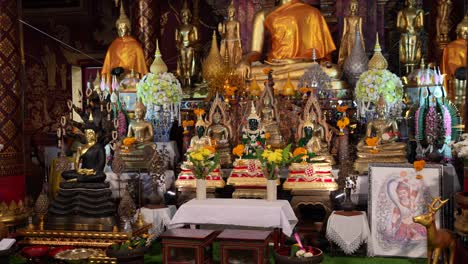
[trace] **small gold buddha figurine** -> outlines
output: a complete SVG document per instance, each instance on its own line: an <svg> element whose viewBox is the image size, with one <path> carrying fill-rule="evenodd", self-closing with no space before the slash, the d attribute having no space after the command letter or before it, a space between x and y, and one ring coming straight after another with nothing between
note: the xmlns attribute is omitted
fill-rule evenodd
<svg viewBox="0 0 468 264"><path fill-rule="evenodd" d="M415 66L418 65L421 58L421 33L423 29L424 25L424 10L415 7L416 1L414 0L407 0L407 5L404 9L399 11L397 15L397 28L401 33L399 51L400 63L406 67L406 72L409 73L413 71Z"/></svg>
<svg viewBox="0 0 468 264"><path fill-rule="evenodd" d="M153 143L154 136L154 132L153 125L149 122L143 119L146 113L146 108L142 102L138 101L135 106L135 119L130 122L128 129L127 137L135 137L137 145L146 145L146 143Z"/></svg>
<svg viewBox="0 0 468 264"><path fill-rule="evenodd" d="M144 56L143 49L136 39L130 36L131 24L129 18L126 16L123 5L121 4L119 19L116 21L116 25L118 36L111 44L108 49L101 72L102 78L106 78L108 84L110 81L110 74L112 70L117 67L123 67L127 73L133 69L135 73L139 73L141 76L145 75L148 71Z"/></svg>
<svg viewBox="0 0 468 264"><path fill-rule="evenodd" d="M273 75L276 85L283 86L289 74L293 82L299 79L303 74L305 69L311 65L312 55L312 49L317 49L317 59L327 58L336 48L325 20L319 10L309 5L299 1L285 0L280 0L279 5L272 9L263 9L256 13L254 20L251 41L251 50L242 59L238 66L238 70L243 77L249 79L253 76L257 76L257 80L265 80L267 77L261 72L264 68L268 67L273 69ZM268 58L265 64L259 64L253 65L254 62L260 61L263 50L269 50ZM264 47L266 30L271 37L271 47Z"/></svg>
<svg viewBox="0 0 468 264"><path fill-rule="evenodd" d="M362 17L358 16L359 5L357 0L351 0L349 6L349 15L344 18L344 23L342 36L340 44L338 63L339 66L342 66L346 59L346 58L350 56L353 47L355 42L356 31L359 31L361 38L361 43L364 50L365 48L364 39L362 31Z"/></svg>
<svg viewBox="0 0 468 264"><path fill-rule="evenodd" d="M449 40L449 35L451 23L450 18L450 13L452 9L452 4L453 4L451 0L438 0L438 4L436 22L437 42L442 43L447 43Z"/></svg>
<svg viewBox="0 0 468 264"><path fill-rule="evenodd" d="M178 75L181 79L182 86L186 88L191 87L193 77L197 75L197 65L196 48L195 46L199 39L198 29L194 25L190 24L192 14L185 0L181 12L181 20L182 24L176 29L176 34L175 38L178 51L179 54L177 64L177 71Z"/></svg>
<svg viewBox="0 0 468 264"><path fill-rule="evenodd" d="M192 137L190 142L189 151L196 150L202 148L206 146L212 146L212 143L210 137L209 137L205 134L206 130L206 124L203 120L201 113L197 118L197 121L195 125L196 135Z"/></svg>
<svg viewBox="0 0 468 264"><path fill-rule="evenodd" d="M325 137L325 128L320 124L316 120L315 115L308 116L302 127L302 133L303 137L298 141L298 146L306 149L308 153L312 153L317 156L316 160L323 160L332 165L335 163L333 158L329 152L329 147Z"/></svg>
<svg viewBox="0 0 468 264"><path fill-rule="evenodd" d="M212 142L216 149L216 152L220 154L220 166L226 166L231 164L231 154L229 141L231 137L230 129L228 127L221 123L222 119L221 113L217 110L213 115L212 120L212 124L208 128L206 133L208 137L210 137Z"/></svg>
<svg viewBox="0 0 468 264"><path fill-rule="evenodd" d="M402 163L407 162L406 155L406 144L402 142L398 142L399 138L399 132L397 122L391 119L387 116L387 106L384 98L381 96L376 107L376 111L378 116L377 119L370 121L367 125L365 137L358 144L357 148L358 152L357 155L358 157L355 163L355 169L361 173L368 171L368 163Z"/></svg>
<svg viewBox="0 0 468 264"><path fill-rule="evenodd" d="M220 53L223 58L228 57L228 63L229 67L234 68L234 66L238 64L242 57L242 47L240 35L240 22L235 18L236 12L235 7L232 0L227 9L227 20L224 22L219 24L218 30L222 37L220 51Z"/></svg>

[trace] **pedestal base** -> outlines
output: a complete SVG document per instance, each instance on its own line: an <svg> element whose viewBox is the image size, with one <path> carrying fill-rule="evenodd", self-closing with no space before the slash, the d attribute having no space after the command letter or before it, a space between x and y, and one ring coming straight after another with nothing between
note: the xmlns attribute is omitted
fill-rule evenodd
<svg viewBox="0 0 468 264"><path fill-rule="evenodd" d="M55 230L66 230L89 231L112 231L114 226L116 225L115 218L113 217L102 217L96 218L92 217L72 216L68 216L64 217L60 216L47 216L46 229Z"/></svg>
<svg viewBox="0 0 468 264"><path fill-rule="evenodd" d="M232 195L232 198L237 199L266 199L267 195L267 191L266 186L264 187L254 186L248 187L250 186L238 186L234 188L236 189Z"/></svg>

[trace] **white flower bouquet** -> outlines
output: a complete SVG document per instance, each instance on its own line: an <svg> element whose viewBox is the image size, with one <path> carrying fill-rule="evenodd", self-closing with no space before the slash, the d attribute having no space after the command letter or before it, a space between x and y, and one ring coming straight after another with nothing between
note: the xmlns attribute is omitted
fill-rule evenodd
<svg viewBox="0 0 468 264"><path fill-rule="evenodd" d="M143 104L148 105L163 106L176 105L180 104L183 95L180 83L175 76L171 73L164 73L156 74L150 73L146 74L139 82L137 86L137 93L138 97L142 99Z"/></svg>

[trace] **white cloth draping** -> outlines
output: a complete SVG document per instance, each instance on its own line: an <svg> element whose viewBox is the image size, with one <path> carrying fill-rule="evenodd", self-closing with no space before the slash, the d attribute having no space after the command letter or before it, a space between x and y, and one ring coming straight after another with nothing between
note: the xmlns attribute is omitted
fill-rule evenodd
<svg viewBox="0 0 468 264"><path fill-rule="evenodd" d="M372 239L371 239L369 226L366 214L364 211L362 214L354 216L347 216L339 215L334 212L333 211L328 220L327 225L326 235L327 239L335 243L343 250L345 254L352 254L364 243L368 242L367 249L368 249L367 254L369 256L373 256L371 243Z"/></svg>
<svg viewBox="0 0 468 264"><path fill-rule="evenodd" d="M155 238L159 237L169 226L171 220L177 211L176 206L172 205L167 206L169 207L154 209L147 208L145 207L141 208L141 213L144 221L149 224L149 223L153 224L150 230L150 233L155 235ZM138 215L138 211L135 216L135 220Z"/></svg>
<svg viewBox="0 0 468 264"><path fill-rule="evenodd" d="M171 222L168 228L175 228L180 227L186 224L205 224L228 225L253 227L270 228L281 228L283 233L288 236L291 236L293 229L298 221L290 204L287 200L268 201L264 200L248 199L213 199L199 200L193 199L180 207Z"/></svg>

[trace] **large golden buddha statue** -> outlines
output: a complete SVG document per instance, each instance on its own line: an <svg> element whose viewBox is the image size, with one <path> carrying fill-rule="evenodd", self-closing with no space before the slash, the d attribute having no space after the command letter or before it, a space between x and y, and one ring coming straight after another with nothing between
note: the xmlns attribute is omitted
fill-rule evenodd
<svg viewBox="0 0 468 264"><path fill-rule="evenodd" d="M381 96L376 107L376 111L378 116L377 119L370 121L367 125L365 137L359 142L357 147L358 151L357 155L358 157L355 163L355 169L361 173L368 171L368 163L402 163L407 162L406 153L406 144L402 142L398 142L399 138L399 132L397 122L391 119L387 116L387 106L384 98Z"/></svg>
<svg viewBox="0 0 468 264"><path fill-rule="evenodd" d="M447 81L446 86L448 90L448 95L450 99L454 100L457 106L464 106L464 100L463 95L466 94L465 90L466 82L461 81L454 78L456 70L461 67L466 67L468 33L468 15L465 16L462 22L458 24L456 31L457 33L457 39L451 42L444 48L442 60L441 65L441 70L443 74L447 74L445 80ZM464 113L461 110L460 113Z"/></svg>
<svg viewBox="0 0 468 264"><path fill-rule="evenodd" d="M273 68L273 76L277 84L281 86L286 81L289 73L292 80L297 80L304 74L304 70L309 66L312 60L312 50L316 49L318 59L323 58L327 58L336 48L325 20L318 9L297 0L280 0L279 6L271 10L261 10L255 15L251 40L251 51L243 57L238 68L241 74L247 78L255 76L260 80L266 79L266 75L262 74L262 69L266 67ZM265 35L265 29L271 37L271 45L266 63L268 66L261 64L252 64L261 60L262 52L264 51Z"/></svg>
<svg viewBox="0 0 468 264"><path fill-rule="evenodd" d="M118 36L109 46L101 72L102 78L106 78L107 82L110 83L110 74L112 70L117 67L121 67L125 69L126 72L130 72L132 69L135 73L139 73L143 77L148 71L144 56L143 49L136 39L130 36L131 24L125 13L123 5L121 5L120 16L116 23L116 25Z"/></svg>
<svg viewBox="0 0 468 264"><path fill-rule="evenodd" d="M406 67L406 72L409 73L413 71L415 65L418 65L421 58L421 33L423 29L424 25L424 11L421 9L415 7L416 3L416 0L407 0L407 7L397 13L397 28L401 33L400 41L399 52L400 63Z"/></svg>

